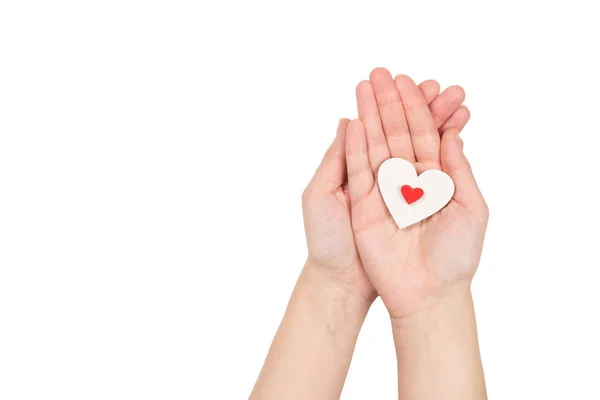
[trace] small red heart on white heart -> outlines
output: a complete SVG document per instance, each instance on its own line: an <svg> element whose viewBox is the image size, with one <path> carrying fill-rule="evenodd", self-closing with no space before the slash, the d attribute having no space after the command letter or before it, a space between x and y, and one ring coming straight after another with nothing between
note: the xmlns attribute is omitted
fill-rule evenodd
<svg viewBox="0 0 600 400"><path fill-rule="evenodd" d="M403 185L400 189L402 196L408 204L412 204L418 200L424 195L424 191L420 188L413 188L409 185Z"/></svg>
<svg viewBox="0 0 600 400"><path fill-rule="evenodd" d="M415 168L410 162L400 158L392 158L385 161L379 168L378 179L379 188L385 203L399 228L405 228L427 218L443 208L452 198L455 188L453 181L447 174L438 170L428 170L417 176Z"/></svg>

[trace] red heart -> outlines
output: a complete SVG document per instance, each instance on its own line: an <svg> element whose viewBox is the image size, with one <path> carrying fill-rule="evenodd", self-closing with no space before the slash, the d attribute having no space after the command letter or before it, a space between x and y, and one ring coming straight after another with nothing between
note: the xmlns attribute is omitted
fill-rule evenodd
<svg viewBox="0 0 600 400"><path fill-rule="evenodd" d="M409 205L415 202L421 198L424 194L424 191L420 188L414 188L414 190L411 186L407 185L403 185L401 188L401 193L405 200Z"/></svg>

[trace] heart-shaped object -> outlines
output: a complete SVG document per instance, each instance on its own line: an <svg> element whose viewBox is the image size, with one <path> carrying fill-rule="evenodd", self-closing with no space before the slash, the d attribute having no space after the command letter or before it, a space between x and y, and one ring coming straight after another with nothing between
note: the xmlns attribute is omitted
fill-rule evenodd
<svg viewBox="0 0 600 400"><path fill-rule="evenodd" d="M392 158L387 160L380 166L378 174L378 182L381 194L387 207L399 228L405 228L427 218L443 208L452 198L455 188L453 181L447 174L438 170L428 170L418 176L414 167L410 162L400 158Z"/></svg>
<svg viewBox="0 0 600 400"><path fill-rule="evenodd" d="M409 185L405 185L401 187L401 193L403 197L408 204L411 204L418 200L423 196L424 192L421 188L414 188L414 189Z"/></svg>

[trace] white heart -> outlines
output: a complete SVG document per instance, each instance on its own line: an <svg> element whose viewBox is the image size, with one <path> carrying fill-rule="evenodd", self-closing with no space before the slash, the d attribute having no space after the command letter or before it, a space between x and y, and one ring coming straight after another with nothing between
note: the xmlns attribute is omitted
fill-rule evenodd
<svg viewBox="0 0 600 400"><path fill-rule="evenodd" d="M432 215L443 208L452 198L455 188L453 181L446 173L438 170L428 170L417 176L416 170L410 162L400 158L390 158L380 166L378 174L378 182L383 199L397 225L401 229L416 223ZM404 184L416 188L421 188L424 193L422 197L411 204L407 203L401 193L401 188Z"/></svg>

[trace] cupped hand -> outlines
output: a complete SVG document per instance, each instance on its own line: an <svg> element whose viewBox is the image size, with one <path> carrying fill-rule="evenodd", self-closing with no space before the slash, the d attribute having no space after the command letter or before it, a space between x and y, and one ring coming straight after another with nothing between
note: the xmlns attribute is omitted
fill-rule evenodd
<svg viewBox="0 0 600 400"><path fill-rule="evenodd" d="M313 178L303 194L303 207L305 228L309 253L307 267L316 269L324 278L347 291L368 301L374 300L377 293L365 273L355 242L350 211L351 205L346 166L346 133L350 120L342 119L339 124L335 139L325 155ZM440 94L439 83L430 80L422 83L416 88L424 102L428 112L436 117L434 124L436 136L452 128L461 130L469 120L469 112L462 104L465 94L459 87L451 87Z"/></svg>
<svg viewBox="0 0 600 400"><path fill-rule="evenodd" d="M443 92L430 104L417 85L408 76L400 75L394 79L386 69L376 69L371 73L370 80L362 82L356 87L359 119L351 121L347 128L346 155L352 223L356 246L368 278L384 302L393 318L401 318L438 305L468 291L479 262L488 218L488 208L477 186L469 164L462 150L462 142L458 135L457 124L443 122L448 116L439 111L436 103L446 102ZM453 179L456 189L453 197L446 207L432 216L410 227L399 229L389 212L381 196L377 182L377 169L389 157L398 157L412 162L419 173L429 169L443 170ZM459 107L453 114L464 113L468 116L468 110ZM339 249L351 247L348 243L337 242ZM447 91L464 93L457 87L450 87ZM437 131L441 125L442 135Z"/></svg>

